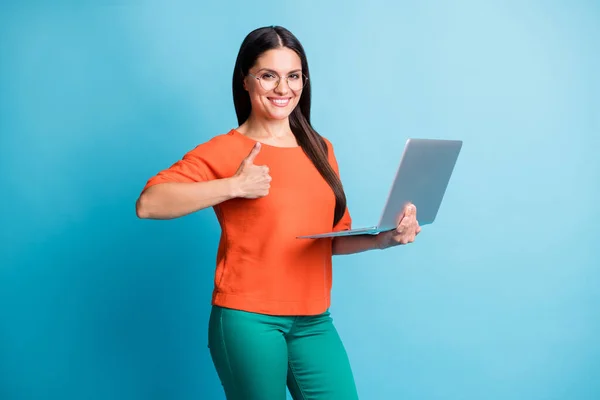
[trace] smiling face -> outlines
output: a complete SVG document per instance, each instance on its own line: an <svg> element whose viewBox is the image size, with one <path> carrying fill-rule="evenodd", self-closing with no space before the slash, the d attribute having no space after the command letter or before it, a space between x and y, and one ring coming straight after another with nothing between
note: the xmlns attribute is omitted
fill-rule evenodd
<svg viewBox="0 0 600 400"><path fill-rule="evenodd" d="M300 57L292 50L285 47L265 51L249 71L249 75L244 79L244 87L249 93L252 111L255 117L271 120L282 120L288 118L298 103L302 92L302 69ZM279 84L275 86L278 77L281 77Z"/></svg>

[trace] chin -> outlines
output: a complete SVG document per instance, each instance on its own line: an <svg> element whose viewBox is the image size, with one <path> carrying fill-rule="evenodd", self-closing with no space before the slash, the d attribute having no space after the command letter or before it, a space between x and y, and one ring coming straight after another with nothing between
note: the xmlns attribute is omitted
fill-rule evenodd
<svg viewBox="0 0 600 400"><path fill-rule="evenodd" d="M268 118L272 120L284 120L288 118L291 114L291 110L290 112L287 112L267 113Z"/></svg>

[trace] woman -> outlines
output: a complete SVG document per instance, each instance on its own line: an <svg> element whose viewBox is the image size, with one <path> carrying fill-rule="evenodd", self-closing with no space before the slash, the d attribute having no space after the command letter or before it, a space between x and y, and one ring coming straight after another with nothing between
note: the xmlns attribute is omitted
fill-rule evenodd
<svg viewBox="0 0 600 400"><path fill-rule="evenodd" d="M209 329L209 346L212 358L228 399L285 399L286 384L295 399L351 400L358 397L347 355L329 315L332 255L353 253L411 243L420 230L414 205L407 206L397 229L374 236L354 236L312 240L296 239L301 235L337 230L350 229L351 223L332 145L315 131L310 124L310 76L304 49L292 33L281 27L266 27L252 31L241 44L233 75L233 96L239 127L199 145L170 167L150 179L137 202L137 213L140 218L166 219L180 217L208 207L213 207L222 229L218 252Z"/></svg>

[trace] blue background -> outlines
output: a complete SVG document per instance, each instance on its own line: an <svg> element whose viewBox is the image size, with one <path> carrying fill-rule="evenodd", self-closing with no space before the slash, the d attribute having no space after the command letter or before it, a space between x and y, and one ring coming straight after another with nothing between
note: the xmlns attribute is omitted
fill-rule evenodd
<svg viewBox="0 0 600 400"><path fill-rule="evenodd" d="M90 3L56 2L51 6L3 1L0 14L0 399L222 399L221 388L208 355L206 329L219 228L211 210L173 221L142 221L135 218L134 203L147 178L174 162L195 145L236 126L229 84L238 46L250 29L276 23L290 28L306 46L312 73L314 126L334 143L355 226L370 225L377 219L406 138L411 137L452 138L466 142L435 225L425 227L414 246L336 258L332 313L351 358L361 399L485 399L600 399L600 214L597 207L600 196L600 4L596 1L373 1L309 1L297 3L236 1L179 3L133 1Z"/></svg>

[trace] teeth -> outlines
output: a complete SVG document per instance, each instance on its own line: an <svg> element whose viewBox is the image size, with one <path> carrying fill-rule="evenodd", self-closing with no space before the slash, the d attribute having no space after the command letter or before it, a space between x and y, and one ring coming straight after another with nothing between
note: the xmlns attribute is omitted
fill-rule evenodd
<svg viewBox="0 0 600 400"><path fill-rule="evenodd" d="M289 101L289 99L272 99L273 102L279 105L287 104Z"/></svg>

